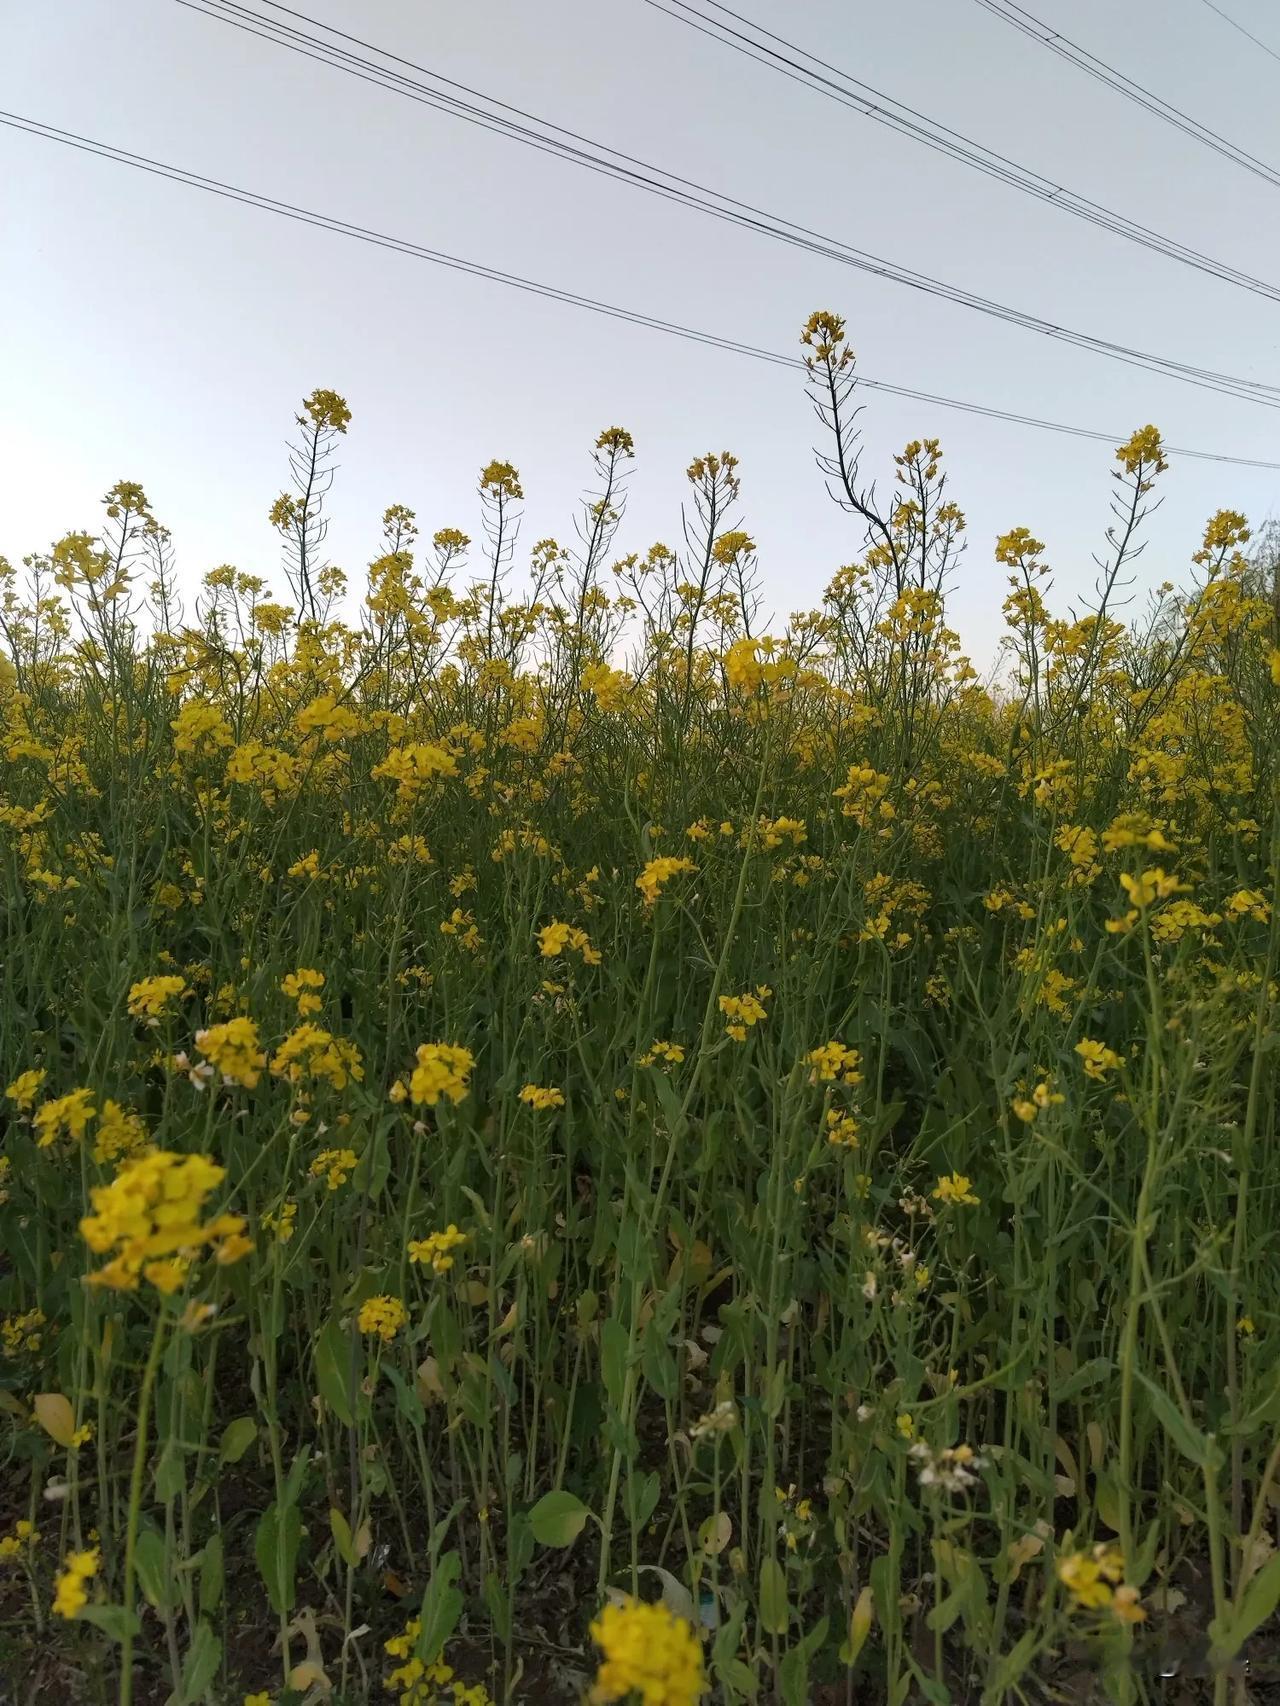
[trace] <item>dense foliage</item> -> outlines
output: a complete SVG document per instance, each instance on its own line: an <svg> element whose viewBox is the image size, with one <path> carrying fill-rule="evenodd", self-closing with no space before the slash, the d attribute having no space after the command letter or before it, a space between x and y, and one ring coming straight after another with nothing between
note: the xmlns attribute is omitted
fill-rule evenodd
<svg viewBox="0 0 1280 1706"><path fill-rule="evenodd" d="M683 545L613 560L632 439L603 432L574 548L538 542L527 589L512 590L521 481L506 462L481 472L482 543L392 507L358 612L323 553L324 504L349 410L319 390L299 415L291 489L274 504L291 603L231 566L207 574L190 618L180 609L169 538L132 482L109 492L101 537L73 533L0 580L0 845L6 896L0 976L1 1669L74 1699L402 1701L715 1699L1005 1701L1053 1682L1135 1699L1170 1649L1191 1653L1218 1699L1280 1600L1276 1080L1278 616L1232 511L1210 520L1187 589L1160 588L1137 625L1120 606L1164 452L1151 426L1116 452L1114 523L1090 612L1054 617L1043 545L1018 527L996 544L1011 583L1002 685L982 686L945 624L944 599L963 529L933 440L906 447L885 500L860 482L841 322L815 314L803 333L829 485L861 544L814 611L765 636L732 455L694 461Z"/></svg>

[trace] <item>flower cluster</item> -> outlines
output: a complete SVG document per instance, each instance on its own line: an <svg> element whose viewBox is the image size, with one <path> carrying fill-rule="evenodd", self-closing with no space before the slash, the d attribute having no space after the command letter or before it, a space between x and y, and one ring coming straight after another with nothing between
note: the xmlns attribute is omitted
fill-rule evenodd
<svg viewBox="0 0 1280 1706"><path fill-rule="evenodd" d="M1106 1611L1121 1623L1132 1624L1145 1620L1146 1613L1141 1605L1139 1590L1125 1582L1124 1559L1118 1548L1111 1544L1099 1543L1090 1550L1073 1552L1059 1559L1056 1566L1057 1575L1075 1607L1087 1611Z"/></svg>
<svg viewBox="0 0 1280 1706"><path fill-rule="evenodd" d="M207 1245L221 1266L237 1261L252 1248L242 1217L223 1213L206 1222L201 1219L205 1201L224 1179L226 1170L202 1156L156 1151L126 1163L110 1184L91 1190L93 1213L82 1218L79 1229L88 1247L98 1255L113 1252L111 1260L88 1276L89 1284L120 1290L134 1290L143 1278L162 1292L172 1293L181 1287L195 1258Z"/></svg>
<svg viewBox="0 0 1280 1706"><path fill-rule="evenodd" d="M95 1548L79 1552L73 1551L67 1556L64 1567L55 1579L55 1593L52 1610L55 1616L70 1620L76 1618L88 1602L88 1582L98 1573L100 1561L99 1549Z"/></svg>
<svg viewBox="0 0 1280 1706"><path fill-rule="evenodd" d="M456 1105L468 1095L470 1075L476 1063L473 1054L464 1047L446 1044L421 1044L416 1050L416 1064L409 1079L408 1092L413 1104L434 1107L443 1097Z"/></svg>
<svg viewBox="0 0 1280 1706"><path fill-rule="evenodd" d="M590 1698L597 1703L620 1702L635 1692L646 1706L695 1706L707 1689L700 1645L692 1627L664 1606L631 1601L607 1604L591 1626L591 1636L603 1652Z"/></svg>
<svg viewBox="0 0 1280 1706"><path fill-rule="evenodd" d="M429 1263L436 1274L443 1274L454 1266L453 1252L467 1243L467 1235L451 1222L444 1230L431 1233L425 1239L411 1240L408 1245L409 1260L414 1263Z"/></svg>
<svg viewBox="0 0 1280 1706"><path fill-rule="evenodd" d="M209 1065L216 1069L225 1082L251 1089L256 1087L266 1064L266 1057L260 1046L257 1025L248 1016L239 1016L198 1031L195 1037L196 1046Z"/></svg>
<svg viewBox="0 0 1280 1706"><path fill-rule="evenodd" d="M754 992L748 991L740 995L722 995L718 997L719 1010L727 1021L725 1028L726 1035L736 1042L744 1042L749 1030L767 1018L767 1010L764 1003L773 993L769 986L759 985Z"/></svg>
<svg viewBox="0 0 1280 1706"><path fill-rule="evenodd" d="M360 1307L357 1317L357 1325L362 1334L379 1338L385 1343L393 1341L408 1319L406 1307L400 1298L388 1294L371 1296Z"/></svg>
<svg viewBox="0 0 1280 1706"><path fill-rule="evenodd" d="M651 906L658 900L667 884L677 876L697 873L697 866L688 858L673 856L659 856L647 862L636 881L636 886L647 904Z"/></svg>

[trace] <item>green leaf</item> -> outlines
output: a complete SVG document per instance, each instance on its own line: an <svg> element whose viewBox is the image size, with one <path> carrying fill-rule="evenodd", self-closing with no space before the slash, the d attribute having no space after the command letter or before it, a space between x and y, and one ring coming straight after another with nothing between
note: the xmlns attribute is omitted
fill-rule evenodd
<svg viewBox="0 0 1280 1706"><path fill-rule="evenodd" d="M414 1654L429 1666L438 1659L459 1621L463 1607L463 1597L455 1585L461 1573L461 1565L457 1552L452 1550L442 1556L432 1573L424 1593L420 1615L421 1627Z"/></svg>
<svg viewBox="0 0 1280 1706"><path fill-rule="evenodd" d="M485 1576L482 1591L485 1605L499 1638L505 1642L509 1640L512 1623L512 1610L502 1578L494 1571L488 1571Z"/></svg>
<svg viewBox="0 0 1280 1706"><path fill-rule="evenodd" d="M283 1506L293 1506L298 1503L310 1462L310 1452L304 1447L297 1454L287 1477L281 1500Z"/></svg>
<svg viewBox="0 0 1280 1706"><path fill-rule="evenodd" d="M578 1537L591 1514L588 1508L572 1494L564 1490L548 1492L529 1510L529 1520L535 1539L541 1544L556 1547L568 1547Z"/></svg>
<svg viewBox="0 0 1280 1706"><path fill-rule="evenodd" d="M677 1140L683 1128L681 1113L681 1099L666 1072L656 1066L648 1072L649 1085L656 1095L671 1141Z"/></svg>
<svg viewBox="0 0 1280 1706"><path fill-rule="evenodd" d="M179 1706L191 1706L206 1693L218 1671L222 1655L222 1644L208 1623L202 1620L198 1625L184 1664L179 1702Z"/></svg>
<svg viewBox="0 0 1280 1706"><path fill-rule="evenodd" d="M1188 1421L1167 1393L1153 1381L1139 1371L1135 1371L1137 1379L1145 1390L1150 1400L1152 1409L1163 1429L1180 1452L1199 1468L1211 1467L1216 1453L1211 1441Z"/></svg>
<svg viewBox="0 0 1280 1706"><path fill-rule="evenodd" d="M761 1401L764 1412L771 1420L776 1418L782 1408L785 1401L788 1378L788 1369L786 1363L779 1363L770 1373Z"/></svg>
<svg viewBox="0 0 1280 1706"><path fill-rule="evenodd" d="M1280 1553L1270 1559L1251 1579L1243 1594L1238 1611L1223 1622L1210 1625L1214 1659L1221 1664L1233 1658L1256 1629L1274 1614L1280 1602Z"/></svg>
<svg viewBox="0 0 1280 1706"><path fill-rule="evenodd" d="M1006 1706L1016 1684L1029 1667L1035 1657L1041 1637L1039 1631L1034 1628L1024 1633L1012 1649L1000 1658L991 1674L991 1680L982 1697L982 1706Z"/></svg>
<svg viewBox="0 0 1280 1706"><path fill-rule="evenodd" d="M883 1553L872 1562L870 1573L870 1584L873 1591L875 1606L881 1626L890 1638L894 1637L901 1626L900 1603L900 1589L901 1575L897 1556L892 1551Z"/></svg>
<svg viewBox="0 0 1280 1706"><path fill-rule="evenodd" d="M652 1321L645 1332L642 1353L642 1366L644 1378L658 1395L667 1399L673 1399L679 1392L679 1377L675 1356L658 1329L657 1321Z"/></svg>
<svg viewBox="0 0 1280 1706"><path fill-rule="evenodd" d="M486 1231L490 1230L491 1224L488 1208L483 1199L475 1190L465 1185L460 1185L461 1192L471 1202L478 1224Z"/></svg>
<svg viewBox="0 0 1280 1706"><path fill-rule="evenodd" d="M716 1668L717 1677L724 1688L733 1690L749 1699L754 1700L759 1693L760 1683L755 1674L744 1661L735 1656L719 1663Z"/></svg>
<svg viewBox="0 0 1280 1706"><path fill-rule="evenodd" d="M294 1605L296 1564L301 1532L301 1516L296 1506L289 1505L282 1512L274 1502L259 1520L255 1535L255 1556L273 1610L280 1616L292 1610Z"/></svg>
<svg viewBox="0 0 1280 1706"><path fill-rule="evenodd" d="M174 1603L174 1582L168 1566L166 1545L160 1533L154 1529L145 1529L138 1534L134 1558L136 1575L143 1592L149 1603L158 1609L163 1609Z"/></svg>
<svg viewBox="0 0 1280 1706"><path fill-rule="evenodd" d="M221 1600L224 1582L224 1562L223 1541L220 1533L213 1533L203 1549L199 1588L199 1609L203 1615L212 1615L217 1609Z"/></svg>
<svg viewBox="0 0 1280 1706"><path fill-rule="evenodd" d="M354 1569L358 1563L351 1530L345 1516L336 1508L331 1508L329 1512L330 1525L338 1552L343 1562L350 1568Z"/></svg>
<svg viewBox="0 0 1280 1706"><path fill-rule="evenodd" d="M766 1558L761 1566L759 1588L759 1612L761 1624L767 1633L780 1635L787 1633L792 1612L788 1602L785 1574L776 1558Z"/></svg>
<svg viewBox="0 0 1280 1706"><path fill-rule="evenodd" d="M601 1371L607 1397L611 1407L620 1411L623 1397L629 1345L628 1333L619 1320L611 1318L601 1324L600 1334Z"/></svg>
<svg viewBox="0 0 1280 1706"><path fill-rule="evenodd" d="M353 1178L353 1187L358 1190L363 1189L371 1200L375 1200L385 1188L391 1169L391 1159L385 1131L380 1128L371 1147L361 1158Z"/></svg>
<svg viewBox="0 0 1280 1706"><path fill-rule="evenodd" d="M637 1530L644 1527L651 1517L660 1497L661 1483L657 1471L652 1471L645 1478L630 1473L627 1478L625 1500L629 1523Z"/></svg>
<svg viewBox="0 0 1280 1706"><path fill-rule="evenodd" d="M1080 1366L1057 1387L1055 1395L1059 1402L1066 1401L1101 1382L1111 1371L1114 1365L1109 1357L1101 1356L1089 1360Z"/></svg>
<svg viewBox="0 0 1280 1706"><path fill-rule="evenodd" d="M218 1455L220 1464L234 1464L241 1460L257 1437L257 1423L252 1417L242 1416L230 1422L221 1435Z"/></svg>
<svg viewBox="0 0 1280 1706"><path fill-rule="evenodd" d="M810 1696L808 1670L810 1659L825 1640L830 1620L824 1616L815 1627L791 1648L783 1658L779 1667L779 1678L784 1706L805 1706Z"/></svg>
<svg viewBox="0 0 1280 1706"><path fill-rule="evenodd" d="M123 1606L90 1604L83 1607L78 1614L79 1619L93 1624L117 1642L122 1642L130 1635L136 1638L141 1631L141 1622L136 1613L128 1614Z"/></svg>
<svg viewBox="0 0 1280 1706"><path fill-rule="evenodd" d="M963 1610L964 1600L962 1593L958 1591L952 1591L941 1600L931 1609L926 1618L926 1625L932 1632L945 1633L951 1628Z"/></svg>
<svg viewBox="0 0 1280 1706"><path fill-rule="evenodd" d="M389 1360L381 1366L396 1390L397 1408L399 1412L411 1425L422 1426L425 1421L425 1408L416 1390Z"/></svg>
<svg viewBox="0 0 1280 1706"><path fill-rule="evenodd" d="M171 1439L166 1441L161 1451L154 1475L155 1496L164 1503L170 1503L179 1497L185 1487L186 1479L183 1463L182 1447L175 1441Z"/></svg>
<svg viewBox="0 0 1280 1706"><path fill-rule="evenodd" d="M336 1317L331 1317L318 1335L314 1357L315 1374L320 1396L345 1427L354 1426L354 1413L352 1388L351 1343L349 1334L343 1331Z"/></svg>

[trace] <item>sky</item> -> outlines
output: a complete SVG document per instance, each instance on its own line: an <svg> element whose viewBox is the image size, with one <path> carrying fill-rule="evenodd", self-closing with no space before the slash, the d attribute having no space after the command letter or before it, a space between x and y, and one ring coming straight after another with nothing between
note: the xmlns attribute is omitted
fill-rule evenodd
<svg viewBox="0 0 1280 1706"><path fill-rule="evenodd" d="M98 529L101 495L119 478L139 479L174 538L183 590L223 561L284 584L267 509L288 478L285 445L299 401L317 385L337 389L354 413L330 501L329 555L359 583L388 503L409 504L425 533L449 524L479 535L477 471L494 456L517 464L527 496L517 562L546 535L569 541L596 434L614 423L630 429L638 451L617 552L677 541L690 458L727 448L740 458L743 524L757 542L765 606L778 628L860 550L860 528L824 495L802 375L588 314L213 198L9 129L0 129L0 551L15 561L71 528ZM813 308L843 314L863 372L880 380L1115 433L1155 421L1169 443L1280 462L1280 416L1262 407L1110 362L625 188L238 32L171 0L0 0L0 108L557 286L790 354ZM1280 381L1278 305L1122 241L949 161L694 33L640 0L295 0L305 12L531 112L898 262L1086 332L1248 378ZM1280 191L1161 124L966 0L734 0L754 20L1023 165L1257 277L1280 282ZM1005 587L991 548L998 534L1024 524L1046 543L1060 613L1088 593L1109 516L1109 448L867 391L863 472L888 482L892 456L910 437L937 436L969 531L949 610L972 656L995 656ZM1275 62L1198 0L1031 0L1039 17L1272 165L1280 165ZM1224 506L1260 522L1280 509L1280 473L1179 459L1170 464L1134 590L1186 578L1205 518ZM1280 26L1268 0L1230 0L1225 10L1280 51Z"/></svg>

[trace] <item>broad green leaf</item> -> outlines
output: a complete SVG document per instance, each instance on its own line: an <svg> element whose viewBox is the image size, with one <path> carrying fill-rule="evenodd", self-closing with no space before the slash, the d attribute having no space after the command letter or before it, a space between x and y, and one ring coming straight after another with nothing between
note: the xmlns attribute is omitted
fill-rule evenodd
<svg viewBox="0 0 1280 1706"><path fill-rule="evenodd" d="M733 1530L732 1520L725 1511L721 1511L706 1518L700 1526L698 1533L699 1544L702 1550L710 1556L717 1556L725 1550L732 1536Z"/></svg>
<svg viewBox="0 0 1280 1706"><path fill-rule="evenodd" d="M185 1486L186 1479L183 1461L183 1449L175 1439L167 1439L162 1447L155 1471L154 1482L156 1496L161 1502L169 1504L180 1496Z"/></svg>
<svg viewBox="0 0 1280 1706"><path fill-rule="evenodd" d="M257 1437L257 1424L252 1417L244 1416L235 1419L226 1426L221 1436L218 1455L220 1464L234 1464L241 1460Z"/></svg>
<svg viewBox="0 0 1280 1706"><path fill-rule="evenodd" d="M547 1493L529 1510L529 1520L535 1539L541 1544L556 1547L568 1547L579 1536L591 1513L588 1508L571 1493L561 1490Z"/></svg>
<svg viewBox="0 0 1280 1706"><path fill-rule="evenodd" d="M636 1529L643 1528L652 1515L660 1496L660 1477L656 1471L652 1471L645 1478L631 1473L626 1482L625 1501L629 1523Z"/></svg>
<svg viewBox="0 0 1280 1706"><path fill-rule="evenodd" d="M767 1633L780 1635L787 1633L792 1612L788 1602L785 1573L776 1558L766 1558L761 1566L759 1588L759 1612L761 1625Z"/></svg>
<svg viewBox="0 0 1280 1706"><path fill-rule="evenodd" d="M355 1568L358 1561L355 1550L351 1529L344 1515L336 1508L331 1508L329 1512L330 1525L338 1552L344 1563L350 1568Z"/></svg>
<svg viewBox="0 0 1280 1706"><path fill-rule="evenodd" d="M179 1700L182 1706L192 1706L205 1695L218 1672L222 1655L222 1643L208 1623L202 1620L198 1624L184 1664Z"/></svg>
<svg viewBox="0 0 1280 1706"><path fill-rule="evenodd" d="M333 1316L324 1326L317 1338L314 1357L315 1374L320 1396L345 1427L351 1427L354 1423L350 1337L341 1327L337 1318Z"/></svg>
<svg viewBox="0 0 1280 1706"><path fill-rule="evenodd" d="M1067 1401L1104 1380L1114 1367L1112 1360L1104 1355L1088 1360L1079 1367L1056 1388L1055 1395L1059 1402Z"/></svg>
<svg viewBox="0 0 1280 1706"><path fill-rule="evenodd" d="M79 1619L93 1624L118 1643L124 1641L129 1634L136 1638L141 1631L141 1623L137 1613L127 1614L123 1606L115 1605L87 1604L77 1614Z"/></svg>
<svg viewBox="0 0 1280 1706"><path fill-rule="evenodd" d="M675 1356L660 1332L656 1321L650 1323L645 1333L641 1360L644 1377L650 1387L663 1398L672 1399L679 1393L679 1376Z"/></svg>
<svg viewBox="0 0 1280 1706"><path fill-rule="evenodd" d="M1154 1414L1164 1430L1179 1451L1199 1468L1210 1467L1214 1454L1211 1443L1182 1413L1165 1391L1140 1371L1135 1371L1137 1379L1147 1394Z"/></svg>
<svg viewBox="0 0 1280 1706"><path fill-rule="evenodd" d="M464 1604L463 1597L455 1585L461 1573L461 1565L457 1552L450 1551L442 1556L432 1572L423 1597L420 1615L421 1628L415 1648L415 1655L429 1666L438 1659L459 1621Z"/></svg>
<svg viewBox="0 0 1280 1706"><path fill-rule="evenodd" d="M991 1674L991 1680L982 1697L982 1706L1005 1706L1013 1696L1014 1687L1035 1658L1042 1637L1038 1629L1032 1628L1023 1634L1012 1649L1000 1659Z"/></svg>
<svg viewBox="0 0 1280 1706"><path fill-rule="evenodd" d="M933 1632L944 1633L950 1629L960 1615L964 1604L963 1594L958 1590L953 1590L937 1603L929 1612L926 1618L926 1626Z"/></svg>
<svg viewBox="0 0 1280 1706"><path fill-rule="evenodd" d="M301 1517L296 1505L287 1506L282 1512L274 1502L259 1520L255 1535L255 1556L273 1610L279 1615L291 1611L294 1605L296 1564L301 1532Z"/></svg>
<svg viewBox="0 0 1280 1706"><path fill-rule="evenodd" d="M1245 1590L1237 1613L1210 1627L1214 1657L1221 1664L1236 1656L1251 1634L1272 1616L1280 1603L1280 1553L1270 1559L1252 1578Z"/></svg>
<svg viewBox="0 0 1280 1706"><path fill-rule="evenodd" d="M224 1556L222 1535L215 1532L206 1543L203 1551L199 1587L199 1608L202 1614L208 1616L216 1611L221 1601L224 1581Z"/></svg>
<svg viewBox="0 0 1280 1706"><path fill-rule="evenodd" d="M168 1566L167 1551L163 1537L156 1529L145 1529L137 1535L134 1560L138 1581L148 1602L159 1610L175 1602L175 1584Z"/></svg>
<svg viewBox="0 0 1280 1706"><path fill-rule="evenodd" d="M389 1361L383 1364L383 1372L387 1375L396 1391L397 1401L397 1408L400 1414L413 1425L420 1426L425 1422L425 1409L421 1398L414 1385L410 1384L395 1366Z"/></svg>
<svg viewBox="0 0 1280 1706"><path fill-rule="evenodd" d="M295 1506L299 1501L302 1487L305 1480L310 1461L310 1452L305 1447L298 1452L287 1476L281 1502L286 1506Z"/></svg>
<svg viewBox="0 0 1280 1706"><path fill-rule="evenodd" d="M629 1341L626 1329L618 1320L611 1318L601 1323L600 1334L601 1372L608 1400L615 1410L620 1410L624 1391Z"/></svg>
<svg viewBox="0 0 1280 1706"><path fill-rule="evenodd" d="M512 1622L512 1610L504 1583L495 1571L488 1571L485 1576L482 1591L485 1606L499 1638L505 1642L509 1640Z"/></svg>
<svg viewBox="0 0 1280 1706"><path fill-rule="evenodd" d="M779 1678L784 1706L806 1706L810 1697L808 1668L810 1659L825 1640L830 1620L824 1616L805 1636L793 1645L783 1658L779 1667Z"/></svg>

